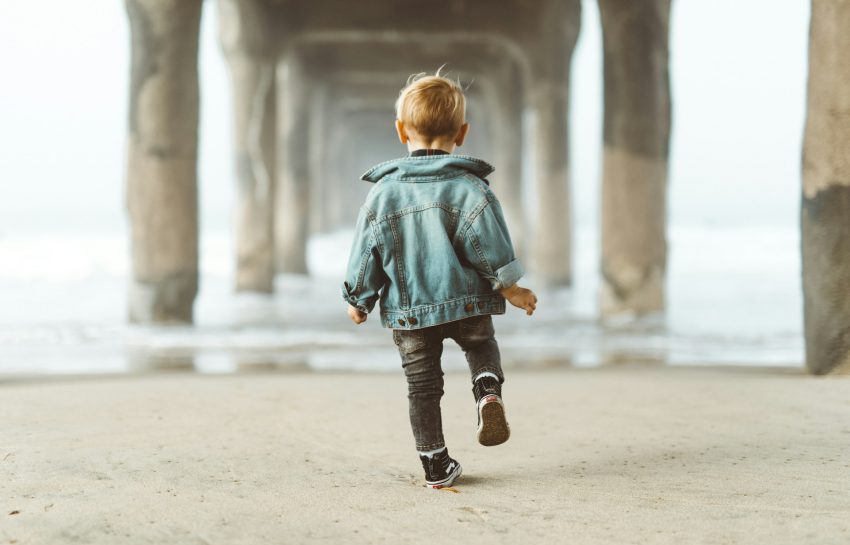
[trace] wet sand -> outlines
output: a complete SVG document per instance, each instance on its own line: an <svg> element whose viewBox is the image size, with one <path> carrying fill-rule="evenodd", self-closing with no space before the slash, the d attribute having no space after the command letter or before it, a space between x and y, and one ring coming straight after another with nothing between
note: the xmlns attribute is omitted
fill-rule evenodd
<svg viewBox="0 0 850 545"><path fill-rule="evenodd" d="M157 543L217 544L302 543L712 543L833 544L850 542L850 377L813 378L796 371L635 367L510 373L504 391L513 438L504 446L485 448L474 442L475 411L465 374L448 374L443 409L449 452L463 464L464 474L452 491L425 489L407 418L406 387L401 374L152 375L0 383L0 543Z"/></svg>

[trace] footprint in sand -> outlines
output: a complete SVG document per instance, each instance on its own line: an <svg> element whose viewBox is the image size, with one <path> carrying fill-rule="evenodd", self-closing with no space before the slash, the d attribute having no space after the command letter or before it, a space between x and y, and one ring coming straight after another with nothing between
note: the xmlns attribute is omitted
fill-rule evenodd
<svg viewBox="0 0 850 545"><path fill-rule="evenodd" d="M457 509L471 515L466 517L467 521L461 518L457 519L462 522L488 522L487 512L470 506L464 506Z"/></svg>

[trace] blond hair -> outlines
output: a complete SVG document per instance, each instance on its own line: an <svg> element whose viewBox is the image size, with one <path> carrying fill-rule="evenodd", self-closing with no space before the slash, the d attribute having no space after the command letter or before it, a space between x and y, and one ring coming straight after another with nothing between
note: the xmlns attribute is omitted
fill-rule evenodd
<svg viewBox="0 0 850 545"><path fill-rule="evenodd" d="M460 83L440 75L439 68L433 76L426 73L413 74L409 77L396 102L396 116L406 127L425 138L432 139L443 137L453 138L458 132L465 121L465 113L466 101Z"/></svg>

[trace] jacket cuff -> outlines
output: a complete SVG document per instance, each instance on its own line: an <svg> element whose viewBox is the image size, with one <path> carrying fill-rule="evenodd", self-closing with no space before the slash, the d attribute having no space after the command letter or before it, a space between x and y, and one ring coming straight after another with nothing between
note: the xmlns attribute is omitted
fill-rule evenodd
<svg viewBox="0 0 850 545"><path fill-rule="evenodd" d="M524 270L519 260L515 259L507 264L495 271L496 278L494 285L494 290L500 290L514 285L524 274Z"/></svg>
<svg viewBox="0 0 850 545"><path fill-rule="evenodd" d="M351 293L349 286L347 282L343 282L341 289L342 298L350 305L367 314L371 312L374 307L375 301L370 301L367 299L363 300L359 300L356 296Z"/></svg>

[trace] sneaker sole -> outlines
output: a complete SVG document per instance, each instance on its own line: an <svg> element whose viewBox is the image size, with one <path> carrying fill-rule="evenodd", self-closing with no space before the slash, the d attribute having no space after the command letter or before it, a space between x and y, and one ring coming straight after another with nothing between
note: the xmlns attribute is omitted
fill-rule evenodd
<svg viewBox="0 0 850 545"><path fill-rule="evenodd" d="M426 481L426 487L433 489L439 489L451 486L457 478L462 475L462 468L460 464L456 462L456 467L449 476L445 479L441 481L435 482L430 482Z"/></svg>
<svg viewBox="0 0 850 545"><path fill-rule="evenodd" d="M500 398L494 395L483 397L478 407L479 415L479 422L477 434L478 442L484 446L495 446L506 442L510 436L510 428L506 420L504 406Z"/></svg>

